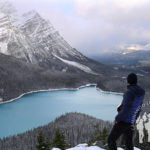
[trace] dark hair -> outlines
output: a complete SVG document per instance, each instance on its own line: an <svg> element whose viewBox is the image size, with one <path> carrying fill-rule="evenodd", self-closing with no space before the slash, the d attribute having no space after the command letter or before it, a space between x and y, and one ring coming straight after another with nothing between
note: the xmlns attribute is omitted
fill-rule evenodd
<svg viewBox="0 0 150 150"><path fill-rule="evenodd" d="M127 78L127 82L130 84L137 84L137 75L134 73L130 73Z"/></svg>

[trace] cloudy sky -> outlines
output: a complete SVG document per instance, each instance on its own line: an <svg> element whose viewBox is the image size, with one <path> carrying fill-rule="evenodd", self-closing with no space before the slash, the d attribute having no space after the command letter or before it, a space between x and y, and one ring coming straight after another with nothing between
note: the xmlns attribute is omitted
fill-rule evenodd
<svg viewBox="0 0 150 150"><path fill-rule="evenodd" d="M129 47L131 45L133 49L138 47L142 47L142 48L150 42L150 0L9 0L21 11L27 11L33 9L37 10L41 15L47 19L49 19L54 26L60 33L72 46L76 48L80 51L87 55L95 55L105 51L116 51L125 47Z"/></svg>

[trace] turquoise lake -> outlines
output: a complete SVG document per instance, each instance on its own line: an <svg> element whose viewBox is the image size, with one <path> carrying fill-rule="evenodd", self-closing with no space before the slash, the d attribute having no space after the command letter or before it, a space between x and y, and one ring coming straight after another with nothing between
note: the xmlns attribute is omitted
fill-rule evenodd
<svg viewBox="0 0 150 150"><path fill-rule="evenodd" d="M17 100L14 101L9 103L1 104L0 105L0 138L6 137L7 136L16 134L21 133L29 129L31 129L48 123L53 120L57 117L68 112L78 112L85 113L104 120L108 120L113 121L116 114L117 114L116 109L117 105L121 103L122 99L122 95L118 94L114 94L110 93L100 92L100 90L97 90L95 86L90 86L88 87L81 88L78 90L60 90L41 92L27 94Z"/></svg>

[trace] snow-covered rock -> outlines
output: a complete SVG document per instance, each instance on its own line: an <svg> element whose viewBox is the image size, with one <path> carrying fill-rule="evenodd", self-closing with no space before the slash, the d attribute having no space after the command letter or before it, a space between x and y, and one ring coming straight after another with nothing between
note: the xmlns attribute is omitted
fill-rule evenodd
<svg viewBox="0 0 150 150"><path fill-rule="evenodd" d="M136 147L134 147L134 150L142 150Z"/></svg>
<svg viewBox="0 0 150 150"><path fill-rule="evenodd" d="M106 150L97 146L88 146L85 142L84 144L80 144L72 148L66 149L67 150ZM138 148L134 147L134 150L141 150ZM123 150L125 149L119 148L117 149L119 150ZM53 150L54 150L54 149L53 148Z"/></svg>
<svg viewBox="0 0 150 150"><path fill-rule="evenodd" d="M66 149L67 150L105 150L97 146L89 146L89 148L87 144L80 144L72 148Z"/></svg>
<svg viewBox="0 0 150 150"><path fill-rule="evenodd" d="M62 149L56 148L52 148L52 150L60 150Z"/></svg>
<svg viewBox="0 0 150 150"><path fill-rule="evenodd" d="M144 113L143 116L142 116L138 118L136 123L137 123L136 127L137 127L139 134L139 143L143 143L144 133L144 128L145 128L148 134L148 142L150 142L150 114Z"/></svg>

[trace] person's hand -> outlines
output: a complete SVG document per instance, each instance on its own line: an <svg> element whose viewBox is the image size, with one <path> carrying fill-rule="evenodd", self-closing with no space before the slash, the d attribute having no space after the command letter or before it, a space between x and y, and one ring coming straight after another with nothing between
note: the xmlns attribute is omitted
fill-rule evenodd
<svg viewBox="0 0 150 150"><path fill-rule="evenodd" d="M117 111L120 112L122 105L121 104L117 107Z"/></svg>

